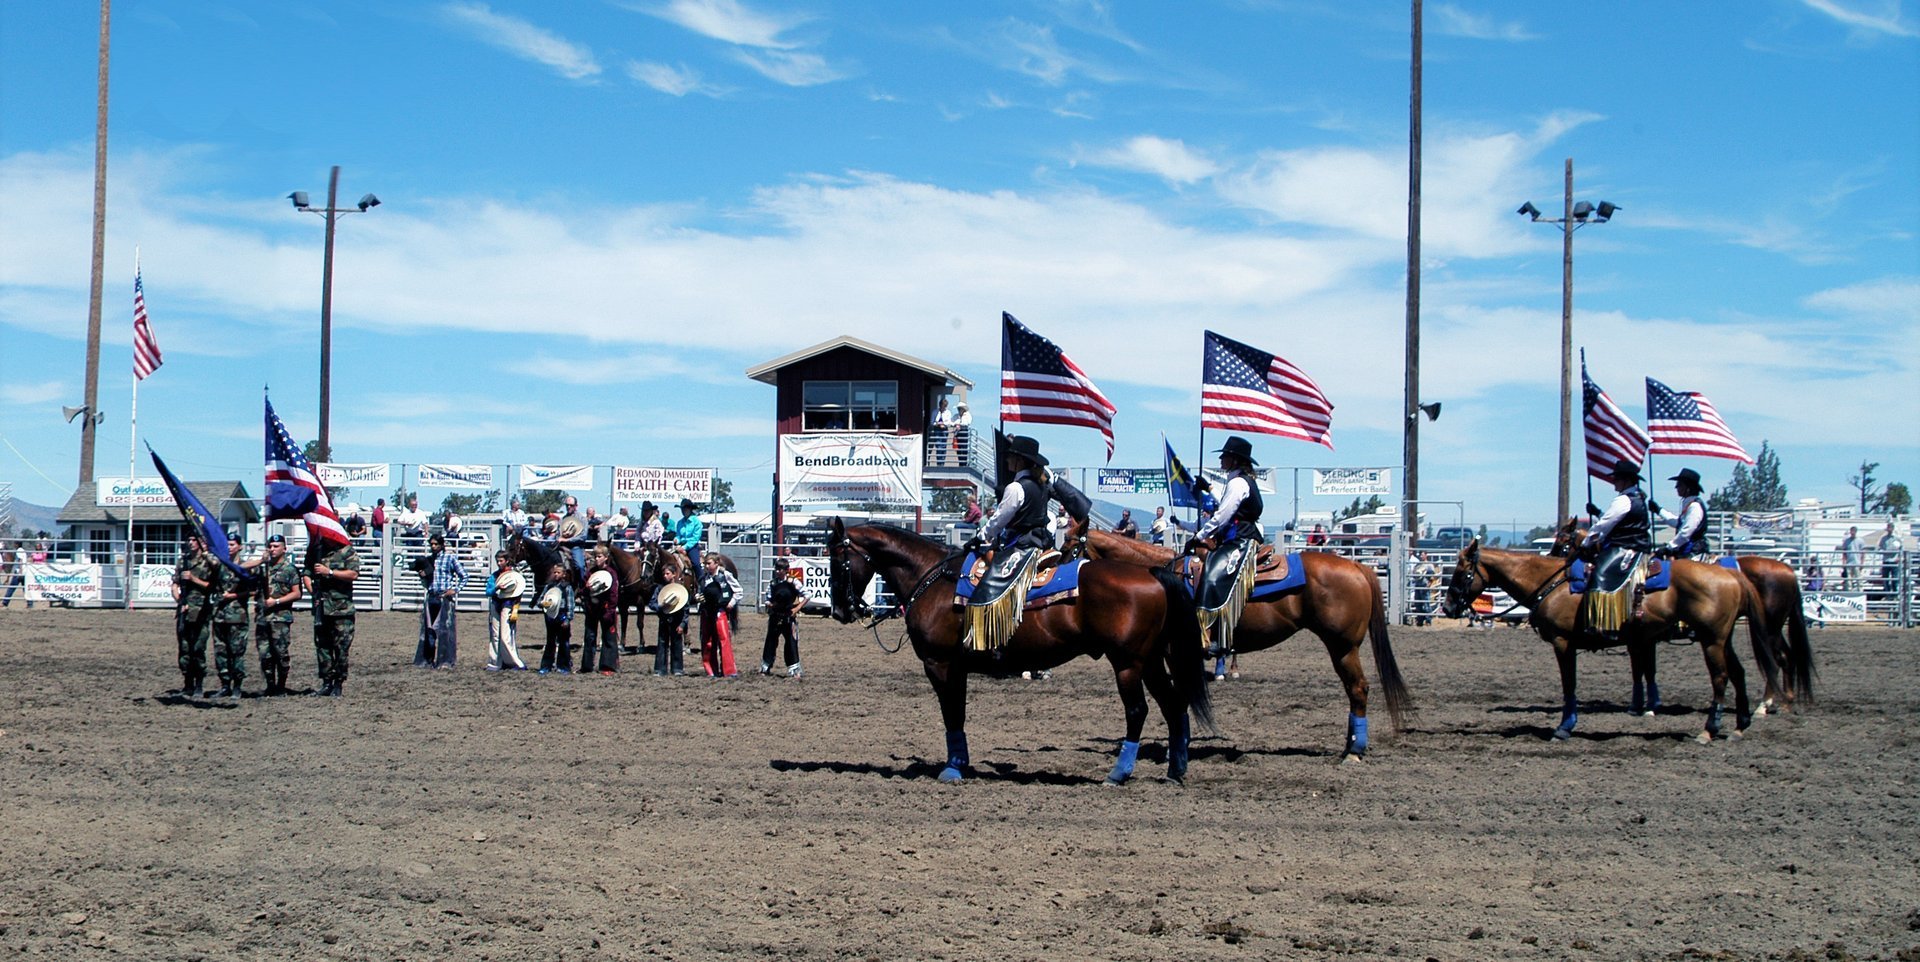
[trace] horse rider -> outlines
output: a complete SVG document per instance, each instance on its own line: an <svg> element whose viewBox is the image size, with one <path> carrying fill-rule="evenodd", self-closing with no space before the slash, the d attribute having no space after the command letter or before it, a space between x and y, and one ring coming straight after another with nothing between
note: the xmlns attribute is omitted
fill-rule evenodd
<svg viewBox="0 0 1920 962"><path fill-rule="evenodd" d="M1220 468L1226 475L1218 505L1185 546L1189 554L1211 543L1212 550L1207 557L1201 579L1202 592L1217 581L1239 575L1241 568L1253 564L1253 553L1264 539L1259 524L1264 505L1254 481L1254 470L1257 466L1250 442L1240 436L1230 436L1218 451ZM1225 654L1225 645L1216 640L1211 654L1217 657Z"/></svg>
<svg viewBox="0 0 1920 962"><path fill-rule="evenodd" d="M1682 499L1677 512L1671 519L1676 535L1665 544L1658 547L1656 553L1667 557L1684 558L1697 558L1710 554L1706 533L1706 507L1702 497L1701 476L1691 468L1684 468L1668 480L1674 481L1676 492ZM1656 501L1648 505L1656 518L1663 515Z"/></svg>
<svg viewBox="0 0 1920 962"><path fill-rule="evenodd" d="M1617 459L1608 476L1618 494L1603 514L1592 502L1586 506L1589 515L1600 515L1590 528L1585 544L1586 552L1593 557L1610 548L1622 548L1645 553L1651 549L1651 537L1647 499L1640 486L1641 476L1639 468L1629 460Z"/></svg>
<svg viewBox="0 0 1920 962"><path fill-rule="evenodd" d="M1037 440L1026 436L1011 436L1007 440L1002 468L1013 476L1003 489L998 506L981 531L969 543L969 550L988 544L998 547L1052 547L1047 509L1048 493L1041 480L1050 461L1040 452Z"/></svg>

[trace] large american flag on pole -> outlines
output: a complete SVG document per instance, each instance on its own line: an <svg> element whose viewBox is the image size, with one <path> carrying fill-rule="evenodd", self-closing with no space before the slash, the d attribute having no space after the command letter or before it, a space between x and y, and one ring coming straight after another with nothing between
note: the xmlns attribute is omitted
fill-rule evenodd
<svg viewBox="0 0 1920 962"><path fill-rule="evenodd" d="M1624 459L1637 467L1644 462L1650 447L1650 438L1588 375L1583 357L1582 361L1583 411L1587 473L1602 478L1610 477L1615 461Z"/></svg>
<svg viewBox="0 0 1920 962"><path fill-rule="evenodd" d="M1646 380L1648 425L1653 453L1730 459L1750 464L1757 463L1745 451L1724 421L1706 398L1697 392L1677 392L1649 376Z"/></svg>
<svg viewBox="0 0 1920 962"><path fill-rule="evenodd" d="M1312 378L1289 361L1209 331L1205 333L1205 352L1202 395L1202 427L1271 434L1334 447L1329 433L1333 406Z"/></svg>
<svg viewBox="0 0 1920 962"><path fill-rule="evenodd" d="M297 518L304 521L310 540L323 540L345 545L351 543L324 487L267 399L265 407L265 445L266 521Z"/></svg>
<svg viewBox="0 0 1920 962"><path fill-rule="evenodd" d="M1109 461L1114 450L1113 418L1117 409L1077 365L1052 342L1028 329L1009 313L1003 312L1003 339L1001 417L1002 421L1057 424L1095 428L1104 435Z"/></svg>
<svg viewBox="0 0 1920 962"><path fill-rule="evenodd" d="M145 303L140 269L136 264L136 277L134 287L133 318L133 371L137 382L152 374L162 363L161 350L151 330Z"/></svg>

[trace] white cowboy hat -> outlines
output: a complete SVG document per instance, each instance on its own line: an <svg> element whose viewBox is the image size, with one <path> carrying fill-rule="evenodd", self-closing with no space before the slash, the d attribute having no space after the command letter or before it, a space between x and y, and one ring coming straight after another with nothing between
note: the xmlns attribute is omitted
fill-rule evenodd
<svg viewBox="0 0 1920 962"><path fill-rule="evenodd" d="M503 600L511 601L519 599L525 591L525 581L518 571L510 568L496 576L495 587L496 596Z"/></svg>
<svg viewBox="0 0 1920 962"><path fill-rule="evenodd" d="M560 520L557 531L560 540L577 540L586 532L586 523L579 515L570 515Z"/></svg>
<svg viewBox="0 0 1920 962"><path fill-rule="evenodd" d="M561 605L564 593L561 585L555 584L549 586L541 595L537 606L544 612L551 614Z"/></svg>
<svg viewBox="0 0 1920 962"><path fill-rule="evenodd" d="M677 583L672 583L661 588L657 596L658 607L661 613L670 615L678 612L684 608L688 602L689 594L685 586Z"/></svg>
<svg viewBox="0 0 1920 962"><path fill-rule="evenodd" d="M613 573L605 569L595 570L588 578L586 584L589 595L602 595L611 590L615 585L615 579Z"/></svg>

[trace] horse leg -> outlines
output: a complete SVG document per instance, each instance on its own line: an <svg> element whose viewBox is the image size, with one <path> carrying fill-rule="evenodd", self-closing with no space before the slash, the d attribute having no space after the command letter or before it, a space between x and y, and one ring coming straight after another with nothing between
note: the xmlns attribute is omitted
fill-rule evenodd
<svg viewBox="0 0 1920 962"><path fill-rule="evenodd" d="M1144 673L1144 681L1148 692L1159 705L1168 726L1168 765L1167 780L1176 783L1183 783L1189 761L1191 733L1188 708L1178 696L1170 676L1163 671L1152 670L1151 666Z"/></svg>
<svg viewBox="0 0 1920 962"><path fill-rule="evenodd" d="M1628 647L1633 682L1629 713L1635 716L1650 716L1655 714L1661 703L1657 679L1657 644L1647 639L1630 643Z"/></svg>
<svg viewBox="0 0 1920 962"><path fill-rule="evenodd" d="M924 668L938 699L946 732L947 757L945 766L939 774L938 780L943 783L957 783L963 781L970 768L970 759L965 731L967 672L950 662L937 663L929 660L924 662Z"/></svg>
<svg viewBox="0 0 1920 962"><path fill-rule="evenodd" d="M1725 644L1726 656L1725 672L1735 688L1736 731L1731 738L1740 739L1752 723L1756 714L1750 709L1744 667L1732 642L1730 625L1728 639Z"/></svg>
<svg viewBox="0 0 1920 962"><path fill-rule="evenodd" d="M1359 642L1323 638L1334 668L1349 699L1349 714L1346 745L1342 757L1342 762L1363 760L1369 746L1367 713L1369 686L1361 659Z"/></svg>
<svg viewBox="0 0 1920 962"><path fill-rule="evenodd" d="M1114 766L1104 781L1106 786L1115 787L1124 784L1133 774L1139 750L1139 741L1148 711L1143 685L1143 668L1139 664L1121 665L1116 662L1114 667L1117 686L1123 702L1127 731Z"/></svg>
<svg viewBox="0 0 1920 962"><path fill-rule="evenodd" d="M1568 638L1560 637L1553 640L1563 688L1563 708L1560 722L1552 734L1554 740L1568 740L1578 721L1577 704L1577 650Z"/></svg>
<svg viewBox="0 0 1920 962"><path fill-rule="evenodd" d="M1717 642L1702 639L1702 650L1709 673L1712 690L1712 699L1703 731L1695 737L1701 744L1708 744L1722 732L1724 694L1728 678L1728 656L1730 652L1723 640Z"/></svg>

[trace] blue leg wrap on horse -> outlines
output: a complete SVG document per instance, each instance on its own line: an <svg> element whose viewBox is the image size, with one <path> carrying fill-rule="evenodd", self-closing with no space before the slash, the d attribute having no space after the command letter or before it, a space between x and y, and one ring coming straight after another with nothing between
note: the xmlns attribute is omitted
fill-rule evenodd
<svg viewBox="0 0 1920 962"><path fill-rule="evenodd" d="M962 769L970 765L970 760L966 735L963 731L949 731L946 735L948 762L948 767Z"/></svg>
<svg viewBox="0 0 1920 962"><path fill-rule="evenodd" d="M1138 741L1124 740L1122 744L1115 765L1107 779L1110 782L1119 782L1130 778L1135 768L1140 747Z"/></svg>
<svg viewBox="0 0 1920 962"><path fill-rule="evenodd" d="M1648 681L1647 686L1648 692L1647 707L1649 711L1659 708L1661 705L1660 693L1657 684Z"/></svg>
<svg viewBox="0 0 1920 962"><path fill-rule="evenodd" d="M1630 714L1641 714L1645 701L1644 683L1636 680L1633 685L1630 701Z"/></svg>
<svg viewBox="0 0 1920 962"><path fill-rule="evenodd" d="M1357 755L1365 753L1368 747L1368 717L1349 715L1349 729L1348 752Z"/></svg>

